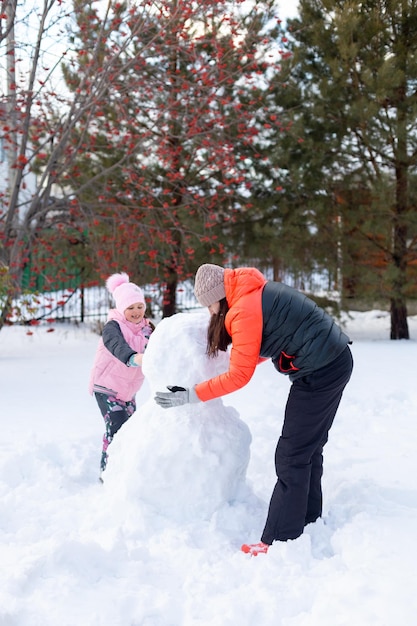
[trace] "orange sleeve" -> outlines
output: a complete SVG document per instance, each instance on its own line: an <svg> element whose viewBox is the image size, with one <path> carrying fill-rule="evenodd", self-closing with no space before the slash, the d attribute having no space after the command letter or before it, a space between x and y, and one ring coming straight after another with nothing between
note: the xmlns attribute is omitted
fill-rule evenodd
<svg viewBox="0 0 417 626"><path fill-rule="evenodd" d="M260 299L255 302L253 298L243 298L239 304L230 309L226 317L226 327L232 339L232 347L228 371L195 386L195 390L200 400L205 401L231 393L245 386L251 379L257 365L260 361L260 349L262 337L262 314L260 308Z"/></svg>

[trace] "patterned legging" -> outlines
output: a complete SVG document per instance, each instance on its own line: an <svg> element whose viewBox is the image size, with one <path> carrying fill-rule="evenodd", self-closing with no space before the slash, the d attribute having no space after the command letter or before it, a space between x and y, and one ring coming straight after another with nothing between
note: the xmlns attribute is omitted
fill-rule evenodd
<svg viewBox="0 0 417 626"><path fill-rule="evenodd" d="M132 415L136 409L136 403L134 398L130 401L125 402L110 395L95 392L95 397L104 420L106 429L103 438L102 453L100 466L101 472L106 469L108 458L108 447L112 441L114 436L121 427Z"/></svg>

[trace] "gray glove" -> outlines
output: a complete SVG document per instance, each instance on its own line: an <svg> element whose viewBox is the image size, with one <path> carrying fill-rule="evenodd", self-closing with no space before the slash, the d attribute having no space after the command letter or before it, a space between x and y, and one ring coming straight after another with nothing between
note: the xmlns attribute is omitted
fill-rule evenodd
<svg viewBox="0 0 417 626"><path fill-rule="evenodd" d="M183 405L189 403L194 403L199 401L199 398L193 388L189 389L178 386L167 386L169 393L165 392L156 392L155 399L156 403L163 408L169 408Z"/></svg>

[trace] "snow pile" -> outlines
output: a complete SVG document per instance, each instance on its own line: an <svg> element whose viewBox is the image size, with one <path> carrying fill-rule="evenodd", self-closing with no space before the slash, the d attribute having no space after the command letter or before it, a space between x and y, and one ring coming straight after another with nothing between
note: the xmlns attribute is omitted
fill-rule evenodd
<svg viewBox="0 0 417 626"><path fill-rule="evenodd" d="M109 499L136 501L140 508L145 501L161 514L174 519L187 521L208 519L223 506L248 495L245 481L251 437L248 427L240 418L237 410L225 406L221 398L204 403L194 403L168 409L160 408L153 399L156 390L164 391L168 385L193 386L196 382L208 379L227 369L229 355L224 353L214 360L205 355L208 314L204 311L190 315L179 314L161 321L152 335L144 357L143 368L152 395L145 404L139 408L135 418L126 424L109 449L110 457L105 476L105 486Z"/></svg>
<svg viewBox="0 0 417 626"><path fill-rule="evenodd" d="M348 315L345 328L353 340L354 372L345 392L324 453L324 518L308 526L296 541L274 542L267 555L250 558L239 550L241 543L259 540L275 480L274 451L281 428L290 382L268 362L261 364L246 387L222 399L220 418L211 407L210 420L203 415L197 422L188 412L157 409L152 400L154 391L168 384L190 384L206 377L206 368L226 368L226 362L195 362L190 334L195 332L202 354L205 342L198 318L163 322L154 337L145 367L149 377L138 395L138 411L113 439L104 486L98 481L103 421L94 399L86 392L98 338L87 326L56 325L54 333L37 326L28 337L26 327L7 327L0 332L0 374L2 435L0 445L0 626L413 626L416 622L417 526L417 389L416 380L417 316L409 318L411 341L389 341L390 317L386 311L372 311ZM244 477L247 449L235 411L252 434L250 461ZM223 463L240 466L240 486L227 481ZM229 420L234 421L239 444L230 441ZM224 437L232 448L229 460Z"/></svg>

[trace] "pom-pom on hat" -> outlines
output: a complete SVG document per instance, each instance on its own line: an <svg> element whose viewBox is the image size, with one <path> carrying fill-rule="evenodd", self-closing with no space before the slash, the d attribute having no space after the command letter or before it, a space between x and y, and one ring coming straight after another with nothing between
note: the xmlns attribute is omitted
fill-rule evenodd
<svg viewBox="0 0 417 626"><path fill-rule="evenodd" d="M201 305L207 307L221 300L226 297L224 282L224 268L214 264L203 264L198 269L195 278L194 292L197 299Z"/></svg>
<svg viewBox="0 0 417 626"><path fill-rule="evenodd" d="M136 284L129 282L129 275L123 272L111 275L106 282L106 286L108 290L113 296L118 311L123 314L128 307L136 303L141 303L146 304L143 292Z"/></svg>

